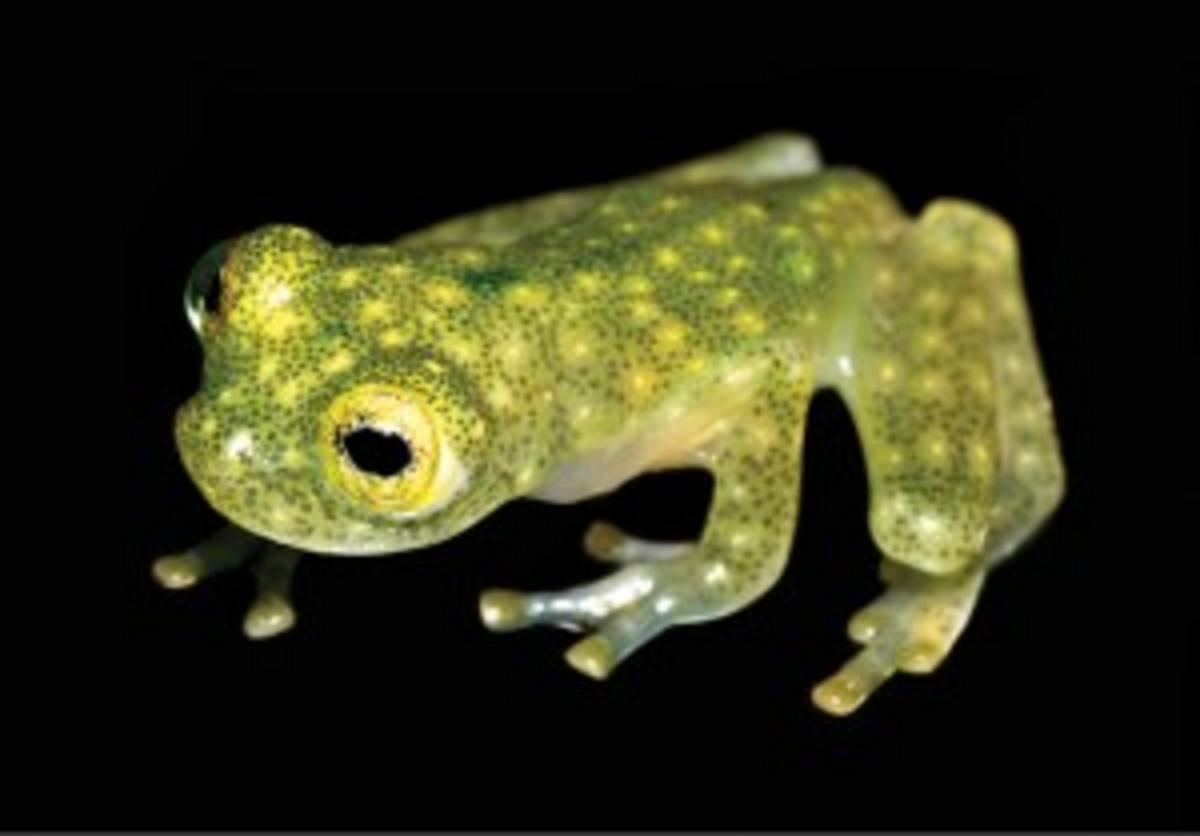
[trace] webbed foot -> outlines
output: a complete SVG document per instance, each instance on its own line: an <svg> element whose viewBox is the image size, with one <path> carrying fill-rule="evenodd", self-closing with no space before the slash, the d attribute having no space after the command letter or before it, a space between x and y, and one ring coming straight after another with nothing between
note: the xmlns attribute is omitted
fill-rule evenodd
<svg viewBox="0 0 1200 836"><path fill-rule="evenodd" d="M834 675L813 688L812 699L817 706L830 714L845 716L857 710L867 698L897 671L913 674L927 674L935 670L946 657L967 623L982 584L984 570L975 568L954 576L936 577L895 563L884 562L881 574L889 587L877 600L854 615L847 626L850 637L864 647Z"/></svg>
<svg viewBox="0 0 1200 836"><path fill-rule="evenodd" d="M623 566L604 579L558 592L521 592L505 589L486 590L480 598L481 619L491 631L505 632L537 625L551 625L574 631L591 631L565 653L571 667L595 679L605 679L622 660L667 628L677 624L709 619L727 608L721 585L728 578L702 557L704 550L692 542L658 543L632 537L608 523L594 523L585 537L585 549L594 557Z"/></svg>
<svg viewBox="0 0 1200 836"><path fill-rule="evenodd" d="M243 632L251 639L262 639L278 635L294 626L296 615L289 593L292 577L301 553L290 547L268 542L236 526L230 524L205 541L183 552L158 558L152 565L152 574L158 583L169 590L185 589L212 575L238 567L256 558L253 568L258 584L258 594L243 620Z"/></svg>

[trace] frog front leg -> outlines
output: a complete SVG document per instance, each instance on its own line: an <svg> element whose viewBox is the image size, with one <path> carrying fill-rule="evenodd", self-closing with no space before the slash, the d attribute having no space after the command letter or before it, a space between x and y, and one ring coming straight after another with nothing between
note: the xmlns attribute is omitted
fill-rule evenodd
<svg viewBox="0 0 1200 836"><path fill-rule="evenodd" d="M301 553L290 547L267 541L234 525L228 525L203 542L181 553L161 557L152 564L153 577L166 589L187 589L205 578L240 566L251 561L259 592L243 620L243 631L249 638L260 639L275 636L293 627L297 618L290 597L290 584Z"/></svg>
<svg viewBox="0 0 1200 836"><path fill-rule="evenodd" d="M630 654L669 627L715 619L746 606L770 588L782 572L788 555L798 513L801 447L807 390L796 382L793 374L776 373L764 384L762 396L727 423L724 432L692 453L691 462L711 471L716 485L702 537L696 543L654 543L633 538L604 523L591 529L586 544L590 553L622 565L606 578L559 592L522 593L510 590L488 590L481 598L481 616L488 629L504 631L542 624L592 632L568 650L565 658L576 669L595 678L604 678Z"/></svg>

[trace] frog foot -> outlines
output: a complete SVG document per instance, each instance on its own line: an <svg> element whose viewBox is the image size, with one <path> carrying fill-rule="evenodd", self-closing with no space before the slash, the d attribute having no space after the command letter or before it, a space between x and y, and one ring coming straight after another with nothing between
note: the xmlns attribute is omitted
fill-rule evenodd
<svg viewBox="0 0 1200 836"><path fill-rule="evenodd" d="M243 621L243 631L251 639L262 639L278 635L295 625L296 615L289 596L291 581L300 555L295 549L275 543L269 543L231 524L222 529L207 540L183 552L158 558L152 565L152 575L164 588L176 590L189 588L205 578L237 567L255 558L253 569L258 585L258 593Z"/></svg>
<svg viewBox="0 0 1200 836"><path fill-rule="evenodd" d="M506 589L489 589L480 598L481 621L492 631L505 632L537 625L550 625L573 631L591 630L590 635L570 647L564 658L573 668L595 679L605 679L620 662L671 625L706 618L708 608L700 592L703 588L703 571L695 543L658 543L631 537L608 523L595 523L585 535L585 550L598 559L623 565L606 578L558 592L522 592Z"/></svg>
<svg viewBox="0 0 1200 836"><path fill-rule="evenodd" d="M956 576L938 577L886 561L880 574L890 586L876 601L856 613L848 624L848 634L864 647L835 674L817 685L812 692L813 702L824 711L837 716L849 715L858 709L866 699L897 671L912 674L927 674L935 670L946 657L967 623L982 584L983 571L975 568Z"/></svg>

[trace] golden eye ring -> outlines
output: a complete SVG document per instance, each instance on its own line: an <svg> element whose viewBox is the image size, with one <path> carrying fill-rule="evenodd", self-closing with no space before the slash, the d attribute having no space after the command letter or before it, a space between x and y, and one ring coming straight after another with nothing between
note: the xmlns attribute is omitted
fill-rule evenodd
<svg viewBox="0 0 1200 836"><path fill-rule="evenodd" d="M334 483L355 499L377 510L405 513L419 511L425 504L439 467L441 441L431 414L421 399L396 387L383 384L365 384L342 394L330 405L321 422L321 453L324 468ZM366 466L362 456L356 461L351 443L352 437L364 431L402 443L404 453L394 450L382 457L389 465L375 468Z"/></svg>

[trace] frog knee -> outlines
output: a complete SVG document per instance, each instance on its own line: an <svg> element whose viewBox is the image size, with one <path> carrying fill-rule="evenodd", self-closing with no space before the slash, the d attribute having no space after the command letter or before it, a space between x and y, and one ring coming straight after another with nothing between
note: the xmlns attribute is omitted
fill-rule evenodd
<svg viewBox="0 0 1200 836"><path fill-rule="evenodd" d="M932 574L949 574L960 570L979 558L983 550L987 529L985 509L969 503L935 501L928 497L899 493L893 493L873 502L869 522L871 533L877 545L889 558Z"/></svg>
<svg viewBox="0 0 1200 836"><path fill-rule="evenodd" d="M1018 258L1019 248L1017 236L1010 224L1000 215L978 204L954 198L939 198L928 203L918 218L917 232L923 243L945 258L956 258L982 262L981 266L1013 265Z"/></svg>

